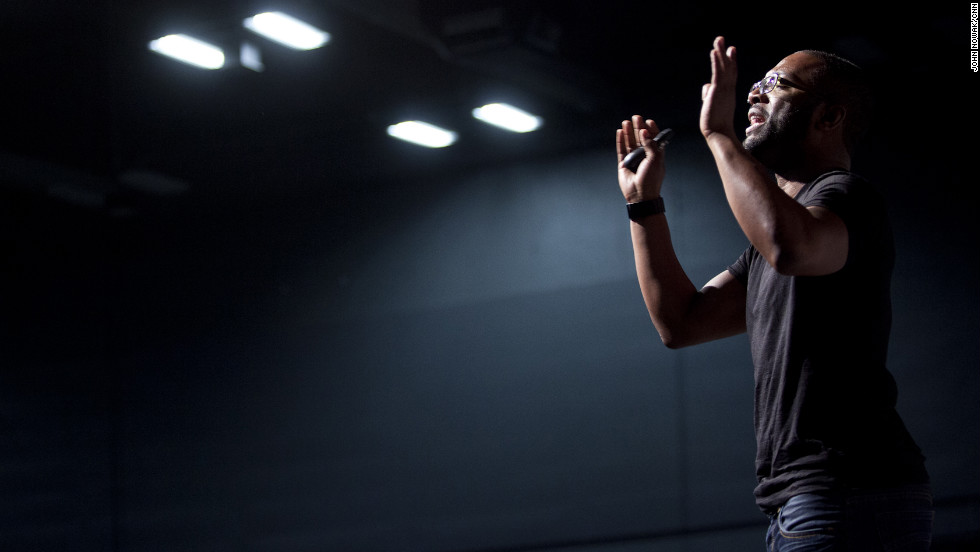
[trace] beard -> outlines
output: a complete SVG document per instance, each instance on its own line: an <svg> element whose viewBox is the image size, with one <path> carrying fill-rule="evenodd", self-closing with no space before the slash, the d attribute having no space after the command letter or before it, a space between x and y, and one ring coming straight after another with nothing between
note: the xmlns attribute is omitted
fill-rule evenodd
<svg viewBox="0 0 980 552"><path fill-rule="evenodd" d="M745 138L743 145L747 151L768 168L778 174L783 170L801 167L805 152L804 144L815 105L807 101L807 105L793 106L767 118L765 122Z"/></svg>

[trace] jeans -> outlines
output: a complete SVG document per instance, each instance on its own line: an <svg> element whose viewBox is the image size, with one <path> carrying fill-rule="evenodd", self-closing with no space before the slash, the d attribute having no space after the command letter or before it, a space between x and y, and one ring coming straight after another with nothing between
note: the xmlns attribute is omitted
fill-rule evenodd
<svg viewBox="0 0 980 552"><path fill-rule="evenodd" d="M879 491L849 492L839 495L802 494L790 498L772 519L766 538L767 552L928 552L931 540L933 516L932 496L928 485L914 485Z"/></svg>

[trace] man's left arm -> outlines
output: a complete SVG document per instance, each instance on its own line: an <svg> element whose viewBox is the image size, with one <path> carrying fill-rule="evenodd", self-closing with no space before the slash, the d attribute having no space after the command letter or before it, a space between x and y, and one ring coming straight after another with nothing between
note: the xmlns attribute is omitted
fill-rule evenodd
<svg viewBox="0 0 980 552"><path fill-rule="evenodd" d="M728 201L738 223L750 241L771 266L781 273L789 275L821 275L833 273L843 267L847 259L848 243L847 227L839 216L824 207L804 207L780 189L765 167L746 151L735 135L734 120L737 69L734 47L725 48L724 38L718 37L711 52L712 79L702 90L701 130L715 159Z"/></svg>

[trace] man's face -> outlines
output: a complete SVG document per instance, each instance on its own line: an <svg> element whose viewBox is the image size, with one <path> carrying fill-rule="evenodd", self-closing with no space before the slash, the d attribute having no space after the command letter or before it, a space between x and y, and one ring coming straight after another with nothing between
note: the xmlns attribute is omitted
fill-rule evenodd
<svg viewBox="0 0 980 552"><path fill-rule="evenodd" d="M774 89L764 94L758 89L753 89L749 95L750 108L748 114L750 125L746 130L746 137L743 144L747 150L769 168L775 170L800 163L815 107L819 102L814 94L807 92L815 86L810 77L821 62L806 54L798 53L785 58L765 76L777 75L796 86L785 84L781 79Z"/></svg>

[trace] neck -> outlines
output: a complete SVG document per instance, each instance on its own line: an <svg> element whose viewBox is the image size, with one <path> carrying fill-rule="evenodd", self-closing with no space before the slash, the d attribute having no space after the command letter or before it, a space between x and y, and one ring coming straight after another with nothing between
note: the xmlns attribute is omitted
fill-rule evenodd
<svg viewBox="0 0 980 552"><path fill-rule="evenodd" d="M809 164L800 170L778 171L775 175L777 183L781 189L791 197L795 197L796 195L803 186L821 175L834 170L850 170L850 158L845 155L834 158L823 159L818 162Z"/></svg>
<svg viewBox="0 0 980 552"><path fill-rule="evenodd" d="M800 190L808 181L788 179L776 174L776 180L779 188L783 191L791 198L795 197Z"/></svg>

